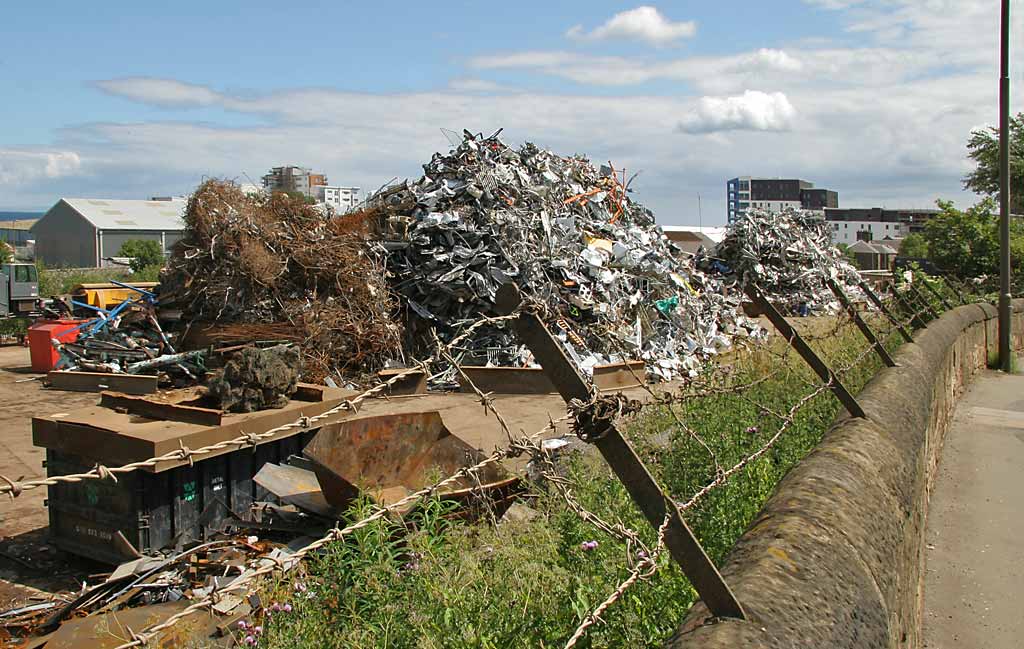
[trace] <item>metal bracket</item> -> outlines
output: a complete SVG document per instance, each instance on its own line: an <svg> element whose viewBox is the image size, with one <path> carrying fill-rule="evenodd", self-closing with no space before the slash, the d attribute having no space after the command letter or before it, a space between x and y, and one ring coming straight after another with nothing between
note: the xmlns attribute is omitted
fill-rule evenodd
<svg viewBox="0 0 1024 649"><path fill-rule="evenodd" d="M774 306L766 298L761 290L755 285L751 283L745 287L745 292L759 310L765 314L779 332L800 355L803 359L820 378L823 382L827 383L834 394L853 417L866 418L866 414L853 396L845 387L839 378L806 342Z"/></svg>
<svg viewBox="0 0 1024 649"><path fill-rule="evenodd" d="M912 336L873 290L864 280L860 280L858 285L868 298L887 318L894 327L899 331L905 342L913 342Z"/></svg>
<svg viewBox="0 0 1024 649"><path fill-rule="evenodd" d="M661 489L632 447L613 423L596 432L592 441L653 528L659 529L668 513L669 520L665 535L665 543L672 557L676 561L712 614L719 617L746 619L745 612L683 518L677 506ZM518 337L532 352L566 403L575 399L587 404L596 396L596 390L581 376L560 345L536 314L527 311L520 314L513 324ZM515 284L509 283L502 286L496 297L496 309L503 314L510 314L521 305L521 296Z"/></svg>
<svg viewBox="0 0 1024 649"><path fill-rule="evenodd" d="M860 331L875 350L884 365L888 367L896 367L896 363L889 353L877 338L872 330L869 326L863 319L855 306L837 282L830 278L826 281L829 287L854 321Z"/></svg>

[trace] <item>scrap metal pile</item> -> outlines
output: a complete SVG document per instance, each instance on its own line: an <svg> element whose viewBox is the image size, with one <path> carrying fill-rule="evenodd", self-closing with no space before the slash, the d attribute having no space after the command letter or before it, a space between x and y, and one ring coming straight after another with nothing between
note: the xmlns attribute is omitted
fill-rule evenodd
<svg viewBox="0 0 1024 649"><path fill-rule="evenodd" d="M286 545L252 536L235 536L208 542L171 556L147 556L121 564L103 579L92 585L82 582L81 592L55 595L50 600L0 612L0 644L6 646L77 646L116 646L131 638L130 627L143 628L158 616L168 617L218 589L224 589L236 580L249 578L253 572L269 564L291 566L293 551L311 541L310 537L298 537ZM255 596L226 594L213 607L213 611L225 617L204 616L192 619L187 627L177 633L180 644L191 646L237 646L243 644L248 620L265 619L269 610L277 610L276 606L265 605Z"/></svg>
<svg viewBox="0 0 1024 649"><path fill-rule="evenodd" d="M513 150L494 135L486 137L465 132L463 142L448 154L435 154L420 179L380 191L371 201L385 216L387 263L395 289L408 307L407 346L414 355L423 353L431 343L426 331L434 327L443 340L452 338L464 322L494 313L494 298L501 285L512 280L543 310L543 317L584 371L598 364L629 358L643 358L651 375L665 379L696 370L701 359L760 329L738 314L739 295L725 296L719 282L683 262L654 220L653 214L629 196L628 180L609 165L597 169L583 156L562 157L529 143ZM504 365L522 365L529 360L512 333L495 325L478 335L466 345L467 356Z"/></svg>
<svg viewBox="0 0 1024 649"><path fill-rule="evenodd" d="M114 283L133 291L134 296L107 310L76 302L76 306L89 309L97 313L96 317L77 326L77 339L69 342L51 341L60 357L56 366L58 370L138 374L161 373L168 382L195 382L207 372L203 362L204 350L177 353L172 341L173 335L164 331L156 316L156 298L154 293L118 282Z"/></svg>
<svg viewBox="0 0 1024 649"><path fill-rule="evenodd" d="M348 216L335 217L288 195L247 196L233 183L207 180L190 198L184 217L186 229L161 278L161 307L177 307L194 323L214 323L230 335L231 324L250 332L255 324L273 331L289 330L285 338L298 341L303 355L303 381L320 382L330 375L379 369L398 346L401 329L393 320L394 305L385 280L383 266L366 245L365 222Z"/></svg>
<svg viewBox="0 0 1024 649"><path fill-rule="evenodd" d="M841 307L826 284L828 279L833 279L852 295L860 295L857 271L832 244L829 225L822 217L811 212L790 209L777 213L757 208L748 208L729 226L726 235L713 254L703 253L696 260L697 266L711 272L718 272L741 284L756 283L777 306L795 314L821 313L836 313Z"/></svg>

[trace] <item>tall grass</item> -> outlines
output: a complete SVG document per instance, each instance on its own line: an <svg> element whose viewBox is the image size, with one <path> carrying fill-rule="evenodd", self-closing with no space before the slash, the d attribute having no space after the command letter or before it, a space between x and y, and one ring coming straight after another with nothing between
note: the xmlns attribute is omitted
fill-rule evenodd
<svg viewBox="0 0 1024 649"><path fill-rule="evenodd" d="M628 548L580 520L555 494L536 484L530 504L537 516L529 520L473 524L451 520L443 502L431 501L405 525L384 520L356 532L348 542L333 544L307 564L306 572L269 585L262 598L279 609L261 623L260 647L382 647L455 648L560 647L577 626L628 574ZM677 413L708 445L726 469L762 446L781 424L764 411L784 412L810 391L811 374L795 354L783 360L761 352L737 357L733 381L738 385L769 377L743 392L699 397L677 405ZM827 391L808 402L776 446L703 500L685 516L714 560L720 563L786 473L818 443L839 409L836 401ZM635 585L593 626L578 647L656 647L670 637L696 596L690 584L675 565L668 561L652 579ZM649 408L629 422L626 433L664 487L677 499L686 499L715 477L715 465L706 449L681 430L665 407ZM653 544L654 534L615 476L595 452L576 455L565 466L575 495L584 506L608 520L624 522ZM849 363L866 345L852 326L814 343L834 367ZM849 388L857 392L880 367L875 355L869 355L843 378ZM353 521L365 513L365 502L348 514ZM581 545L596 540L593 550Z"/></svg>

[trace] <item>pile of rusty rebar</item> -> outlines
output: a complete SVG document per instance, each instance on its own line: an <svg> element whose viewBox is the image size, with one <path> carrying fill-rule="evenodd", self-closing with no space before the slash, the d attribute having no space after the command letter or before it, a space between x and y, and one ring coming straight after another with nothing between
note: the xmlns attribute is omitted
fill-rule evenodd
<svg viewBox="0 0 1024 649"><path fill-rule="evenodd" d="M190 198L184 217L187 226L161 278L160 305L178 307L188 322L224 325L286 325L300 336L305 381L319 382L328 376L342 376L377 370L398 347L401 330L393 317L394 302L387 285L382 263L366 244L366 223L360 218L337 217L284 194L246 196L234 183L213 180L203 183Z"/></svg>

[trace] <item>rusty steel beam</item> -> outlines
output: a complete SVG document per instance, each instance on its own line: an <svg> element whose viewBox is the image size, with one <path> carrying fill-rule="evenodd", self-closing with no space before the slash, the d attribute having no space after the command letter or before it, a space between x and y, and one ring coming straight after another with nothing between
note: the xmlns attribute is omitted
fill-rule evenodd
<svg viewBox="0 0 1024 649"><path fill-rule="evenodd" d="M884 365L888 367L896 367L896 363L889 353L877 338L871 328L861 316L857 309L843 290L841 286L833 279L829 278L827 282L829 287L854 321L858 328L872 347L873 347Z"/></svg>
<svg viewBox="0 0 1024 649"><path fill-rule="evenodd" d="M922 305L924 311L925 311L930 315L932 320L936 319L940 316L924 295L917 287L915 282L910 282L908 285L918 303Z"/></svg>
<svg viewBox="0 0 1024 649"><path fill-rule="evenodd" d="M866 414L853 396L842 383L839 377L832 370L803 339L795 329L767 299L759 288L752 283L745 286L745 291L748 296L803 359L819 377L823 382L827 383L834 394L852 416L861 418L865 418Z"/></svg>
<svg viewBox="0 0 1024 649"><path fill-rule="evenodd" d="M714 616L747 619L744 610L683 518L677 506L662 490L634 450L612 422L598 430L586 431L591 435L588 440L595 445L653 528L658 529L668 515L668 524L664 544ZM536 314L524 310L513 323L517 336L532 352L566 402L577 400L587 405L598 393L579 373L560 345ZM499 313L510 314L521 304L521 296L516 285L509 283L500 288L496 298L496 306Z"/></svg>

